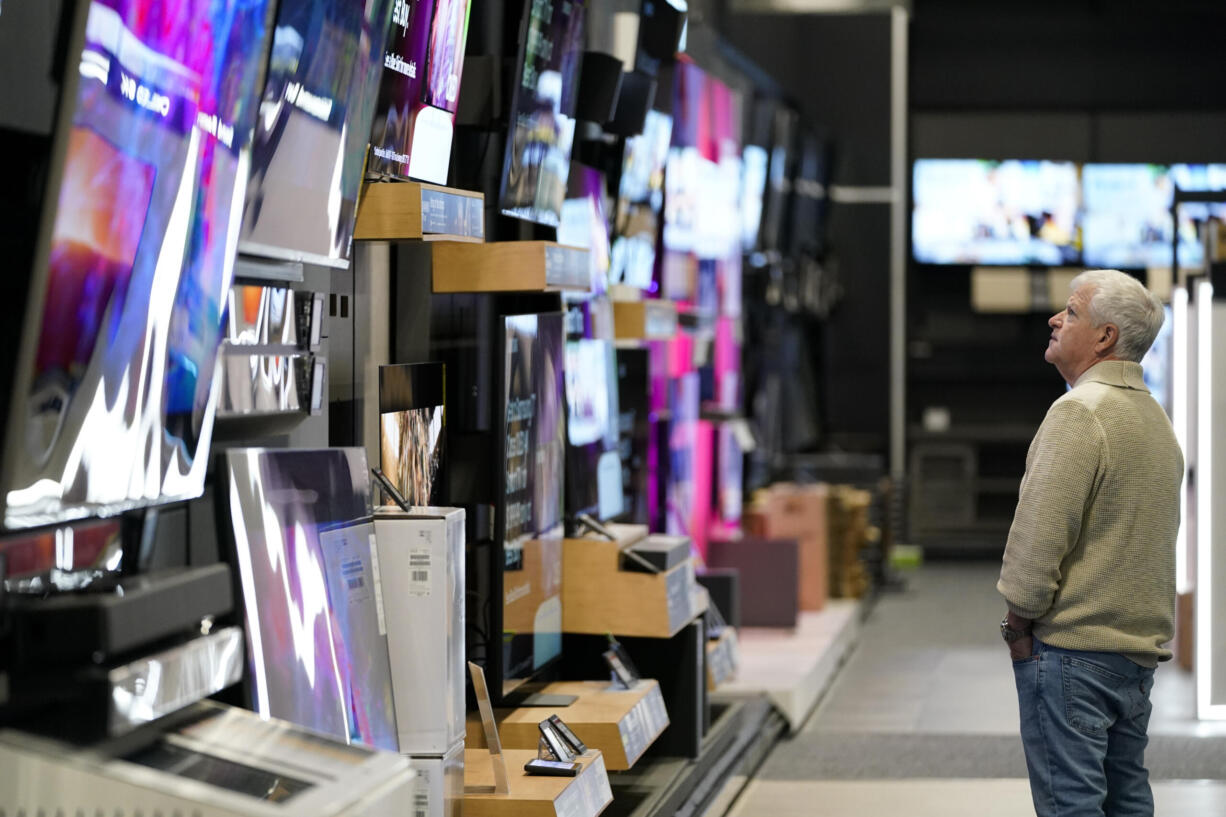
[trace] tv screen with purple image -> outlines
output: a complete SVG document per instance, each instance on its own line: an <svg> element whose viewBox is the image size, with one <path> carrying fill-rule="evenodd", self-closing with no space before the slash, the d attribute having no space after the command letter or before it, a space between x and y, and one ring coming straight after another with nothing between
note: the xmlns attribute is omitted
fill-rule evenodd
<svg viewBox="0 0 1226 817"><path fill-rule="evenodd" d="M589 291L595 295L604 294L608 288L608 273L610 262L609 226L607 215L604 174L597 169L577 163L572 163L568 183L567 197L563 204L560 222L557 229L557 239L559 243L589 249L590 280Z"/></svg>
<svg viewBox="0 0 1226 817"><path fill-rule="evenodd" d="M252 708L262 716L280 718L337 738L392 751L399 750L392 693L389 655L372 556L373 534L366 455L361 448L324 449L230 449L226 455L226 490L235 564L240 582L246 635Z"/></svg>
<svg viewBox="0 0 1226 817"><path fill-rule="evenodd" d="M348 266L361 182L385 57L385 42L389 29L394 0L280 0L267 74L261 99L239 249L248 254L344 268Z"/></svg>
<svg viewBox="0 0 1226 817"><path fill-rule="evenodd" d="M525 0L519 40L519 57L514 85L499 199L500 211L506 215L556 227L561 217L562 204L565 198L575 126L574 114L582 52L584 45L585 0Z"/></svg>
<svg viewBox="0 0 1226 817"><path fill-rule="evenodd" d="M672 135L672 117L654 110L648 112L642 134L626 140L619 186L610 257L609 281L647 290L652 289L664 196L665 167Z"/></svg>
<svg viewBox="0 0 1226 817"><path fill-rule="evenodd" d="M447 183L454 127L454 120L467 32L469 0L396 0L383 57L383 68L371 139L371 149L367 169L371 175L410 178L438 184Z"/></svg>
<svg viewBox="0 0 1226 817"><path fill-rule="evenodd" d="M566 443L566 401L564 389L564 318L561 312L504 316L502 345L504 357L502 412L505 419L501 571L502 588L501 694L509 693L561 654L561 580L563 485Z"/></svg>
<svg viewBox="0 0 1226 817"><path fill-rule="evenodd" d="M25 527L198 496L202 491L217 399L216 355L225 321L225 302L232 278L242 187L249 163L259 77L267 49L270 9L269 0L192 0L173 7L139 0L97 0L79 6L85 49L68 63L78 75L75 89L63 97L68 126L54 217L43 226L47 266L37 270L39 307L29 314L23 356L30 361L30 380L19 384L7 458L5 525Z"/></svg>

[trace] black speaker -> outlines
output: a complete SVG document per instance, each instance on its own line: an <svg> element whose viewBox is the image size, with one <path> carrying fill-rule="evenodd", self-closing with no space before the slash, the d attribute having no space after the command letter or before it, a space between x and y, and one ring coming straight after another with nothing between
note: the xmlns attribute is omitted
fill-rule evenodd
<svg viewBox="0 0 1226 817"><path fill-rule="evenodd" d="M686 15L665 0L643 0L641 8L639 27L639 49L653 59L667 62L673 60L676 54L685 25Z"/></svg>
<svg viewBox="0 0 1226 817"><path fill-rule="evenodd" d="M622 74L621 90L613 116L605 128L606 132L625 137L635 136L642 132L647 113L653 107L657 86L655 77L639 71L633 71Z"/></svg>
<svg viewBox="0 0 1226 817"><path fill-rule="evenodd" d="M580 79L575 116L576 120L603 124L613 118L622 86L623 66L621 60L609 54L596 51L585 51L582 56Z"/></svg>
<svg viewBox="0 0 1226 817"><path fill-rule="evenodd" d="M727 568L707 567L697 574L697 580L709 593L710 601L719 611L726 623L735 628L741 627L739 570L735 568Z"/></svg>

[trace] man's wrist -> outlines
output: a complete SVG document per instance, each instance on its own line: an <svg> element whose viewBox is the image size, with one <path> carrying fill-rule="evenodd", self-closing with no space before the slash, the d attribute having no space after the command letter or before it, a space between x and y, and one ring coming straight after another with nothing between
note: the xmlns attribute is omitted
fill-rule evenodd
<svg viewBox="0 0 1226 817"><path fill-rule="evenodd" d="M1033 619L1023 617L1010 610L1007 611L1005 619L1009 628L1017 632L1028 633L1032 630Z"/></svg>

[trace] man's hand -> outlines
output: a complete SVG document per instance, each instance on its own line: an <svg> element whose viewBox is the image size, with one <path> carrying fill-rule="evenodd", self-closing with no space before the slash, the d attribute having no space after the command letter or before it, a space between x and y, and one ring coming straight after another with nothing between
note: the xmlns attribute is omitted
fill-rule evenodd
<svg viewBox="0 0 1226 817"><path fill-rule="evenodd" d="M1009 610L1006 615L1008 627L1012 630L1029 633L1024 637L1016 640L1008 645L1011 658L1016 661L1028 658L1033 654L1033 636L1029 635L1032 625L1032 620L1024 618Z"/></svg>

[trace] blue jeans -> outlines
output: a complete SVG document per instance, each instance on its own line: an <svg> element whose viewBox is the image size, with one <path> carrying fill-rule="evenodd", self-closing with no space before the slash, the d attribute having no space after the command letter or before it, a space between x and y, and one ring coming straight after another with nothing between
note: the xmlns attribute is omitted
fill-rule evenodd
<svg viewBox="0 0 1226 817"><path fill-rule="evenodd" d="M1110 653L1065 650L1040 643L1036 637L1032 657L1012 663L1019 697L1021 731L1035 810L1038 817L1153 817L1154 805L1144 761L1154 670L1139 666L1123 656Z"/></svg>

